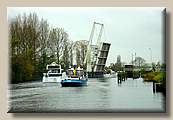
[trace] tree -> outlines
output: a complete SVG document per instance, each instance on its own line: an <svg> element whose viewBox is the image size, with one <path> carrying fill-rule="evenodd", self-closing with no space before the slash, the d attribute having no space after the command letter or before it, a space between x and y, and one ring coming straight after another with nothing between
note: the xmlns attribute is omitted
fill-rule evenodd
<svg viewBox="0 0 173 120"><path fill-rule="evenodd" d="M69 49L69 42L68 35L65 31L64 33L64 37L63 44L63 50L62 61L64 64L64 69L68 69L69 65L69 60L70 62L69 55L70 57L69 52L70 52Z"/></svg>
<svg viewBox="0 0 173 120"><path fill-rule="evenodd" d="M34 62L36 60L36 56L37 52L36 50L39 46L39 33L40 35L39 28L39 24L38 17L34 12L33 14L29 14L27 18L27 22L28 26L25 31L25 34L28 36L26 37L27 38L23 37L24 41L26 38L28 44L28 46L27 44L28 48L27 50L29 57L29 59Z"/></svg>
<svg viewBox="0 0 173 120"><path fill-rule="evenodd" d="M72 66L73 66L73 42L71 41L70 40L68 45L69 53L69 63L70 61L69 65Z"/></svg>
<svg viewBox="0 0 173 120"><path fill-rule="evenodd" d="M12 19L10 21L9 27L10 27L9 31L10 35L9 34L11 53L10 57L11 57L12 70L11 75L12 73L12 82L19 82L31 80L36 80L37 78L36 77L42 78L42 74L45 70L46 69L46 65L51 63L57 61L58 64L64 65L64 68L68 68L70 63L71 65L73 61L72 59L73 57L73 42L69 40L69 37L67 32L62 28L50 28L48 23L47 20L41 19L40 21L35 13L29 13L31 14L26 15L28 14L19 15ZM85 46L82 46L79 50L79 52L83 51L81 55L78 56L80 56L85 54L85 50L81 50L81 48L85 48ZM82 58L79 59L82 60Z"/></svg>
<svg viewBox="0 0 173 120"><path fill-rule="evenodd" d="M39 23L37 15L34 12L33 14L29 14L28 17L25 13L22 17L19 15L11 20L10 25L10 36L12 55L11 53L12 73L13 76L12 80L20 81L25 80L31 80L33 77L35 72L36 55L37 51L36 50L39 46L38 47L39 40L38 42L39 32L38 27ZM16 69L18 69L17 73L16 70ZM19 77L16 77L17 76Z"/></svg>
<svg viewBox="0 0 173 120"><path fill-rule="evenodd" d="M76 58L76 61L77 65L81 66L82 65L83 66L84 65L84 61L86 56L87 49L88 41L84 40L79 40L81 41L76 41L74 44L73 49L75 49L76 56L75 60Z"/></svg>
<svg viewBox="0 0 173 120"><path fill-rule="evenodd" d="M89 41L83 40L80 42L81 56L81 64L84 65L84 62L87 50L88 42Z"/></svg>
<svg viewBox="0 0 173 120"><path fill-rule="evenodd" d="M145 63L146 62L145 59L144 59L141 57L136 57L134 61L132 62L135 63L136 66L139 67L143 66Z"/></svg>
<svg viewBox="0 0 173 120"><path fill-rule="evenodd" d="M80 60L81 57L80 48L76 47L76 62L78 66L81 65L81 58Z"/></svg>
<svg viewBox="0 0 173 120"><path fill-rule="evenodd" d="M63 43L64 39L67 39L65 38L67 33L63 31L65 30L62 28L54 28L50 31L49 40L49 47L52 53L52 54L56 54L57 59L57 63L60 64L60 57L62 56L63 52Z"/></svg>
<svg viewBox="0 0 173 120"><path fill-rule="evenodd" d="M40 58L39 63L42 63L39 65L40 69L39 72L42 72L46 70L47 58L48 60L47 53L48 44L49 34L49 25L47 21L43 19L41 19L39 27L39 33L40 31L39 38L39 47L37 51L38 51L38 57L40 53L41 57L38 58Z"/></svg>

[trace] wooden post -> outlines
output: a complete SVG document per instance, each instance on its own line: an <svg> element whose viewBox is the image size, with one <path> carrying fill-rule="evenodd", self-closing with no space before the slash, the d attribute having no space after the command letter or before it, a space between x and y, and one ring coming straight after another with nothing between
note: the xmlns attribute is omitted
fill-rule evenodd
<svg viewBox="0 0 173 120"><path fill-rule="evenodd" d="M155 93L156 92L155 81L153 81L153 93Z"/></svg>

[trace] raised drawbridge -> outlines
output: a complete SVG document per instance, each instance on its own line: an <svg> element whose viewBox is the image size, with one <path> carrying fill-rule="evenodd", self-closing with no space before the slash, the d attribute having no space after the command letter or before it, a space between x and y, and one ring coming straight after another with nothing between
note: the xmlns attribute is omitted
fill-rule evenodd
<svg viewBox="0 0 173 120"><path fill-rule="evenodd" d="M106 63L109 51L110 45L112 44L108 43L107 43L101 40L103 31L104 29L104 24L99 23L95 22L94 21L91 33L89 39L89 43L87 47L87 51L84 63L87 64L87 69L88 77L103 77L104 72L104 68ZM94 45L93 41L93 37L95 33L95 28L98 26L100 26L100 28L96 43Z"/></svg>

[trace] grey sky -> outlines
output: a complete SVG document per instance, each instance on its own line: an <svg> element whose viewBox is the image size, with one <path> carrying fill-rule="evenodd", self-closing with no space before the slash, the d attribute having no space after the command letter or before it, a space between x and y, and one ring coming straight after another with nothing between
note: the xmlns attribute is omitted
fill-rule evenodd
<svg viewBox="0 0 173 120"><path fill-rule="evenodd" d="M121 61L128 63L132 60L132 53L136 52L136 56L140 56L145 59L147 63L151 62L151 51L148 49L151 48L152 52L152 62L158 62L158 61L162 62L162 53L163 45L162 47L163 38L162 40L163 35L162 26L163 28L162 13L163 7L146 8L144 7L133 7L135 8L121 7L8 7L8 17L9 19L17 15L26 12L24 13L36 12L39 18L47 19L51 27L61 27L65 29L69 34L70 39L74 41L79 40L88 40L90 35L91 29L94 21L99 22L104 24L104 33L101 41L106 41L111 43L110 51L107 62L107 66L111 63L115 63L117 55L121 55ZM98 31L98 27L96 30Z"/></svg>

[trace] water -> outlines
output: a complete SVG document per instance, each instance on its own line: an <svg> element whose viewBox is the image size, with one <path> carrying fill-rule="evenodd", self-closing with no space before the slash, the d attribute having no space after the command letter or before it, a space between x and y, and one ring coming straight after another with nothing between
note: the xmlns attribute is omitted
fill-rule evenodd
<svg viewBox="0 0 173 120"><path fill-rule="evenodd" d="M165 112L165 96L161 93L153 93L152 82L143 82L143 78L136 79L134 80L129 78L121 84L117 84L117 78L101 78L97 79L93 78L88 80L88 85L84 87L61 87L60 83L50 83L34 82L15 84L10 85L9 90L9 112Z"/></svg>

